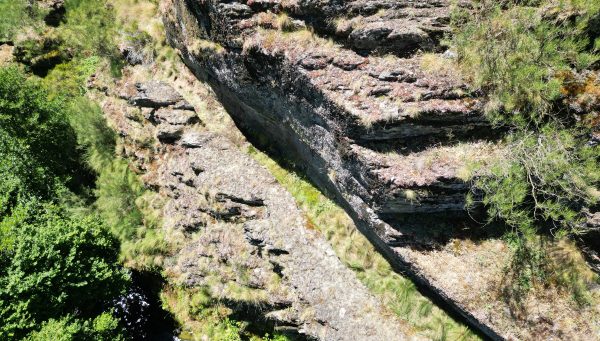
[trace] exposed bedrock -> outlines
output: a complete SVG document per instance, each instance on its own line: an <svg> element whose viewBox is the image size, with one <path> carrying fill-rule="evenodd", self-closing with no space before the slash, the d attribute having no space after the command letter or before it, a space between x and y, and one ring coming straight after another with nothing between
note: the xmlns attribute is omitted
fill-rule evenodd
<svg viewBox="0 0 600 341"><path fill-rule="evenodd" d="M506 272L504 267L510 254L506 245L491 229L472 229L465 210L465 195L469 189L466 181L471 163L484 162L498 152L494 139L498 134L481 115L482 104L453 68L453 54L439 47L439 36L448 30L449 1L323 0L275 0L205 1L163 0L161 6L168 39L198 78L208 81L235 122L253 142L300 166L312 181L341 204L363 232L397 270L407 274L443 306L492 339L525 339L550 338L559 334L563 338L579 338L582 330L593 331L593 324L574 327L568 323L564 307L547 302L548 310L520 321L512 314L510 305L498 293ZM556 321L551 329L545 324L548 319Z"/></svg>
<svg viewBox="0 0 600 341"><path fill-rule="evenodd" d="M273 12L263 10L283 6L278 1L260 2L231 2L207 1L192 3L176 1L163 1L164 20L169 40L181 53L183 59L198 77L208 81L237 124L255 141L301 166L315 183L332 195L343 205L362 230L396 268L411 275L415 281L476 328L492 338L501 338L496 330L436 285L394 247L407 247L419 249L435 249L437 241L447 241L453 231L444 231L434 236L400 223L408 213L426 217L434 225L433 213L447 218L464 215L464 196L468 188L460 174L469 162L485 158L493 151L492 144L478 139L491 135L491 129L478 112L479 103L469 95L462 81L449 69L442 67L431 72L422 68L424 56L416 55L407 59L392 57L365 57L322 40L303 30L304 23L297 25L299 31L286 33L262 29ZM443 64L448 56L436 55L436 61ZM298 1L296 11L302 12L304 2Z"/></svg>
<svg viewBox="0 0 600 341"><path fill-rule="evenodd" d="M290 194L283 189L267 171L226 137L210 131L201 122L194 108L169 84L156 81L135 82L128 71L113 95L103 106L108 118L121 137L123 153L139 171L144 185L164 197L163 224L166 240L175 240L176 249L164 262L164 270L171 284L182 286L191 290L208 287L211 293L236 313L243 314L260 326L275 325L275 329L300 339L319 340L418 340L409 327L391 315L357 278L353 272L342 264L323 236L307 227L307 222Z"/></svg>

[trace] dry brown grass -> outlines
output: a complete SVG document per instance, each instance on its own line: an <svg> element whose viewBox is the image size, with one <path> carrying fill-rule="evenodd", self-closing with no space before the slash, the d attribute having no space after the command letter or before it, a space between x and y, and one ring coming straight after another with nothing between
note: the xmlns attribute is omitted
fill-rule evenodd
<svg viewBox="0 0 600 341"><path fill-rule="evenodd" d="M460 79L460 75L457 63L453 60L448 58L443 57L441 54L430 53L426 53L420 56L420 65L423 71L430 74L443 77L449 77L453 79Z"/></svg>
<svg viewBox="0 0 600 341"><path fill-rule="evenodd" d="M0 45L0 66L2 66L9 63L13 61L13 47L8 45Z"/></svg>

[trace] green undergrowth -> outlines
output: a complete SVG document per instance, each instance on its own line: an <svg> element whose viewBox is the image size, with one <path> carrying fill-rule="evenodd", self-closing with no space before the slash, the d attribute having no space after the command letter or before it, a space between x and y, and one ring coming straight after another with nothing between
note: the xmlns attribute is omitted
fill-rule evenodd
<svg viewBox="0 0 600 341"><path fill-rule="evenodd" d="M326 237L343 263L353 270L362 283L374 294L378 297L385 306L399 317L410 324L418 334L434 340L478 340L478 336L464 326L455 321L420 293L412 282L393 271L388 262L377 252L369 241L357 230L352 221L345 211L325 196L303 177L294 172L281 167L278 163L253 147L249 147L248 153L271 172L280 184L290 192L304 213L307 221L307 227L318 231Z"/></svg>
<svg viewBox="0 0 600 341"><path fill-rule="evenodd" d="M170 246L165 240L161 227L161 210L164 200L157 194L144 188L138 176L130 167L127 161L117 156L115 151L116 137L113 131L108 127L101 110L98 105L84 98L80 98L72 103L71 123L78 133L79 144L85 148L87 164L97 175L93 193L95 198L94 208L111 228L113 233L121 240L121 258L127 265L144 270L157 270L160 266L164 255L170 251Z"/></svg>
<svg viewBox="0 0 600 341"><path fill-rule="evenodd" d="M0 42L9 42L14 40L16 34L20 33L20 28L24 26L35 26L36 29L43 25L40 23L43 13L38 7L36 3L32 3L24 0L0 0Z"/></svg>
<svg viewBox="0 0 600 341"><path fill-rule="evenodd" d="M124 292L129 284L129 273L118 263L119 241L110 233L109 228L99 216L85 207L91 176L85 166L85 158L77 142L77 134L69 122L70 112L64 102L52 96L41 80L29 76L16 66L0 67L0 188L2 192L0 199L0 322L0 339L43 339L51 335L58 336L59 325L68 323L72 338L108 340L120 338L123 334L121 326L112 324L115 320L110 311L110 302Z"/></svg>
<svg viewBox="0 0 600 341"><path fill-rule="evenodd" d="M172 312L179 321L185 321L179 337L185 340L201 340L238 341L244 340L253 341L283 341L290 340L286 336L275 333L271 335L260 331L261 337L255 332L249 322L245 321L232 319L233 310L211 294L210 288L205 286L193 288L173 287L166 287L161 294L161 299L166 309Z"/></svg>
<svg viewBox="0 0 600 341"><path fill-rule="evenodd" d="M485 112L492 122L499 124L510 124L523 128L537 126L551 119L567 119L568 110L557 110L556 106L563 96L563 90L569 80L568 75L588 68L599 60L600 32L598 26L600 15L600 3L595 0L535 0L527 1L505 0L501 1L482 0L474 2L474 10L459 10L454 13L453 22L455 33L450 44L457 52L463 73L474 87L482 89L488 98Z"/></svg>

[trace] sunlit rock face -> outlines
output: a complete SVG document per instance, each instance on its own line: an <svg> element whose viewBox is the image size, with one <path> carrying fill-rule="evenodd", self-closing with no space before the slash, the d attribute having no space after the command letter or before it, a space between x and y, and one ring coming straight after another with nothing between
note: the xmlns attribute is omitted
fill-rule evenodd
<svg viewBox="0 0 600 341"><path fill-rule="evenodd" d="M206 1L195 2L164 0L161 4L168 39L197 77L210 83L222 104L253 143L298 165L319 187L337 200L353 218L361 230L391 262L472 326L491 338L532 338L536 335L549 335L540 319L529 325L516 323L509 306L496 295L510 251L499 237L502 232L476 227L477 211L465 212L470 164L483 162L500 152L495 140L503 133L492 128L482 115L482 99L468 88L455 66L456 53L445 50L439 40L450 31L451 2L446 0L414 1L361 0L349 1L324 0ZM565 324L561 330L566 336L580 333ZM469 6L469 1L460 1L457 6ZM559 307L551 313L560 315Z"/></svg>
<svg viewBox="0 0 600 341"><path fill-rule="evenodd" d="M103 108L120 137L122 153L141 176L144 185L162 198L162 230L173 249L162 261L163 271L170 285L188 290L206 290L223 305L259 328L270 329L301 339L342 340L358 339L364 340L419 339L409 334L409 328L386 311L381 304L337 257L324 238L311 228L289 193L278 184L271 174L225 136L208 130L193 107L168 83L151 80L135 81L126 73ZM146 294L133 290L116 303L129 328L136 330L146 323L145 312L153 307Z"/></svg>

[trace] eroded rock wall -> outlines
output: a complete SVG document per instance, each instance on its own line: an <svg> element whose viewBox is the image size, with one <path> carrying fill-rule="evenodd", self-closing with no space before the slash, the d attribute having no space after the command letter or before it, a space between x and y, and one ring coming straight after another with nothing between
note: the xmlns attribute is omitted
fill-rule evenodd
<svg viewBox="0 0 600 341"><path fill-rule="evenodd" d="M443 305L490 338L579 337L582 330L593 331L593 323L575 327L565 318L564 311L576 309L567 302L557 303L540 313L520 319L512 314L510 304L498 294L505 275L505 265L510 252L503 241L485 231L485 239L469 228L464 199L469 187L465 182L471 162L483 162L498 151L493 139L499 132L493 130L480 113L482 103L470 92L453 66L453 54L439 47L439 37L448 30L450 1L336 1L332 0L312 1L229 1L207 0L201 1L165 0L161 3L168 39L197 77L209 82L237 125L258 144L293 161L321 188L343 205L362 231L398 270L408 274ZM547 320L556 321L550 329Z"/></svg>
<svg viewBox="0 0 600 341"><path fill-rule="evenodd" d="M307 227L307 223L290 194L283 189L268 172L242 151L231 140L206 128L191 104L168 83L137 77L130 68L125 71L125 76L105 102L104 111L122 139L123 152L142 175L143 184L164 197L165 203L162 214L166 239L177 246L164 262L163 267L170 283L187 288L208 288L212 295L231 308L252 316L256 323L273 323L277 330L305 339L334 340L371 340L416 339L408 326L390 315L356 278L353 272L342 264L324 238Z"/></svg>

